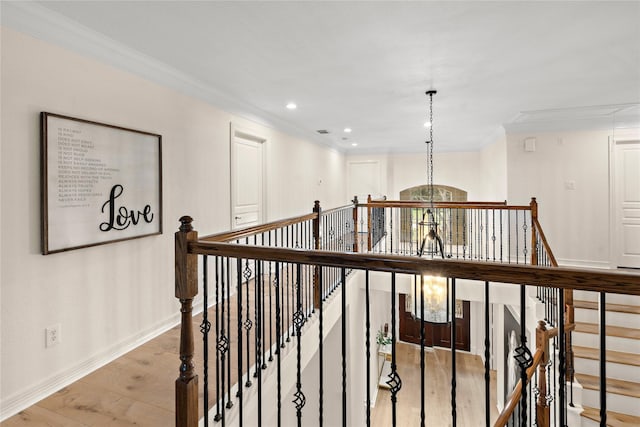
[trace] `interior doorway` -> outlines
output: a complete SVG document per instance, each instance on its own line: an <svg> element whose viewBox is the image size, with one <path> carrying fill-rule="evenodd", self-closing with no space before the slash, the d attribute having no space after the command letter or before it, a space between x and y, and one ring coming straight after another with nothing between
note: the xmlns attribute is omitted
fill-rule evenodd
<svg viewBox="0 0 640 427"><path fill-rule="evenodd" d="M640 141L634 140L619 141L613 140L611 167L612 175L610 180L611 184L612 216L613 221L612 240L612 259L615 267L634 268L640 268Z"/></svg>
<svg viewBox="0 0 640 427"><path fill-rule="evenodd" d="M231 155L231 228L235 229L248 227L264 223L265 187L265 169L264 154L265 138L250 131L231 125L230 151Z"/></svg>

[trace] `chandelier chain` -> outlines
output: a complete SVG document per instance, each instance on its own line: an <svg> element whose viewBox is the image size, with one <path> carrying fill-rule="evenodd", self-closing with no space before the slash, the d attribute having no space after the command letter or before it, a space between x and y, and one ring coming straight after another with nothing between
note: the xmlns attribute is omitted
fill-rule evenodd
<svg viewBox="0 0 640 427"><path fill-rule="evenodd" d="M429 199L432 211L433 211L434 196L433 173L433 147L434 143L433 138L433 125L434 127L433 118L433 93L429 93L430 100L429 117L430 126L429 129L430 134L429 137L429 145L428 149L429 165Z"/></svg>

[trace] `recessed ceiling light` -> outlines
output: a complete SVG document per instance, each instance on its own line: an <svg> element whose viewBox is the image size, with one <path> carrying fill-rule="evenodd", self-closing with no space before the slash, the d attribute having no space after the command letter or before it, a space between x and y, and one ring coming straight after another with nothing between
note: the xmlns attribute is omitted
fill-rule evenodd
<svg viewBox="0 0 640 427"><path fill-rule="evenodd" d="M357 143L353 142L355 143L350 144L354 147L358 146L358 143Z"/></svg>
<svg viewBox="0 0 640 427"><path fill-rule="evenodd" d="M352 131L352 129L348 127L346 128L344 128L344 132L347 133L351 133Z"/></svg>
<svg viewBox="0 0 640 427"><path fill-rule="evenodd" d="M427 128L431 127L431 123L432 122L428 121L424 123L424 127Z"/></svg>
<svg viewBox="0 0 640 427"><path fill-rule="evenodd" d="M293 110L297 108L297 105L293 102L289 102L286 106L287 109Z"/></svg>

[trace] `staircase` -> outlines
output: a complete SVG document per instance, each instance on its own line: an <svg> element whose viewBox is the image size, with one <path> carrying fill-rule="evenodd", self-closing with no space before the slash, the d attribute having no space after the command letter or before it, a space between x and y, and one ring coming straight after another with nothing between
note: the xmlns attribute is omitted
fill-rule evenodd
<svg viewBox="0 0 640 427"><path fill-rule="evenodd" d="M640 426L640 297L625 295L607 294L606 318L607 326L607 363L606 367L607 379L607 426ZM582 397L582 426L598 426L600 421L599 408L599 379L598 294L591 292L574 291L574 301L576 328L573 334L573 347L575 358L575 379L583 386Z"/></svg>

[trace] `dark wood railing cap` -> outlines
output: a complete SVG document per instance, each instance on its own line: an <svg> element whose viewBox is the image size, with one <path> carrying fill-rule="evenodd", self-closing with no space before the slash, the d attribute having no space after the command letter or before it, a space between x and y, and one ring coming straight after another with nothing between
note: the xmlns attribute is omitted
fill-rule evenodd
<svg viewBox="0 0 640 427"><path fill-rule="evenodd" d="M181 224L179 230L179 231L184 232L188 232L193 231L193 227L192 224L193 220L191 216L185 215L186 216L182 216L179 220Z"/></svg>

